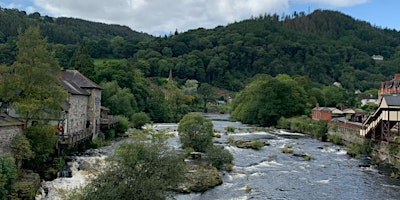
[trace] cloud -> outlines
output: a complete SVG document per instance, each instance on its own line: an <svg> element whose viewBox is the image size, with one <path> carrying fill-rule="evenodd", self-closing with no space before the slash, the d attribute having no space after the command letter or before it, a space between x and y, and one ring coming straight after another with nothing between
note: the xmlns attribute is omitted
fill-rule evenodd
<svg viewBox="0 0 400 200"><path fill-rule="evenodd" d="M177 29L180 32L201 27L206 28L213 28L219 25L223 25L267 13L282 13L290 11L290 3L304 4L309 3L316 3L319 5L325 5L338 7L343 6L349 6L366 2L368 0L265 0L112 0L32 0L36 7L40 8L45 11L48 15L57 17L62 16L79 18L99 22L126 25L134 30L146 32L154 35L161 34L167 34L173 32Z"/></svg>
<svg viewBox="0 0 400 200"><path fill-rule="evenodd" d="M241 0L112 0L114 1L105 0L34 0L35 5L46 11L48 15L55 16L64 16L73 17L102 22L127 25L135 30L149 33L166 32L183 31L200 27L208 28L212 28L219 25L224 25L236 21L266 13L270 13L281 12L288 9L288 0L249 0L245 1Z"/></svg>
<svg viewBox="0 0 400 200"><path fill-rule="evenodd" d="M368 2L368 0L291 0L291 2L296 3L304 3L302 4L312 3L325 6L338 7L348 7L360 4L363 4Z"/></svg>

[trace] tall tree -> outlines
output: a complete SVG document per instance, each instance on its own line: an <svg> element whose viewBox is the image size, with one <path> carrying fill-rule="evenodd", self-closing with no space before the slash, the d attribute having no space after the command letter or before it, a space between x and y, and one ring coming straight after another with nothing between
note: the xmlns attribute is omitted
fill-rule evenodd
<svg viewBox="0 0 400 200"><path fill-rule="evenodd" d="M86 43L83 43L77 50L73 56L70 61L69 67L72 68L76 69L82 73L84 75L90 79L93 80L93 79L95 75L95 67L93 59L89 55Z"/></svg>
<svg viewBox="0 0 400 200"><path fill-rule="evenodd" d="M20 32L17 43L18 51L16 61L12 64L10 72L5 75L5 84L7 87L3 91L10 96L9 98L14 109L15 108L18 114L28 122L31 118L37 118L41 119L53 117L59 117L62 103L64 102L67 96L67 92L60 85L59 77L60 67L52 52L48 51L46 39L41 38L39 27L31 27L27 29L25 33Z"/></svg>

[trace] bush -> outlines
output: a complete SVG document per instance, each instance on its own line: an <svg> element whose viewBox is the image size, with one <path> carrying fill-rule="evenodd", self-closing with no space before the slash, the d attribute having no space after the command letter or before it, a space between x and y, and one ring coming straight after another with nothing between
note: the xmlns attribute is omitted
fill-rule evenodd
<svg viewBox="0 0 400 200"><path fill-rule="evenodd" d="M119 122L117 126L116 125L116 130L115 130L117 134L122 134L126 132L130 126L129 124L129 120L128 118L123 116L119 116Z"/></svg>
<svg viewBox="0 0 400 200"><path fill-rule="evenodd" d="M227 132L231 132L231 133L235 132L235 128L230 126L228 126L224 128Z"/></svg>
<svg viewBox="0 0 400 200"><path fill-rule="evenodd" d="M6 198L10 191L11 187L11 186L17 178L18 177L17 170L14 160L11 156L1 156L0 159L0 199L8 199Z"/></svg>
<svg viewBox="0 0 400 200"><path fill-rule="evenodd" d="M290 147L286 146L282 149L282 153L288 154L292 154L293 153L293 149Z"/></svg>
<svg viewBox="0 0 400 200"><path fill-rule="evenodd" d="M208 147L212 145L213 131L213 125L210 119L205 118L204 116L199 113L190 113L185 115L179 123L178 130L180 141L182 144L183 148L192 147L196 151L205 152Z"/></svg>
<svg viewBox="0 0 400 200"><path fill-rule="evenodd" d="M328 140L333 143L338 145L342 145L343 143L341 137L337 135L333 134L328 136Z"/></svg>
<svg viewBox="0 0 400 200"><path fill-rule="evenodd" d="M207 157L210 162L210 164L218 169L222 169L226 164L228 164L232 163L233 159L233 155L227 150L223 148L225 147L212 145L207 150Z"/></svg>
<svg viewBox="0 0 400 200"><path fill-rule="evenodd" d="M108 159L110 163L106 169L95 177L93 181L82 189L81 193L75 192L71 198L82 199L165 199L168 190L175 188L184 180L185 168L185 164L183 157L166 145L163 138L154 138L157 134L143 136L138 135L130 142L124 142L119 145Z"/></svg>
<svg viewBox="0 0 400 200"><path fill-rule="evenodd" d="M37 172L43 177L46 167L43 167L44 164L52 161L58 141L57 135L55 134L55 130L54 126L48 125L34 125L36 126L29 127L26 131L26 137L30 140L30 144L34 153L34 157L24 164L28 166L29 169L32 169Z"/></svg>
<svg viewBox="0 0 400 200"><path fill-rule="evenodd" d="M133 127L139 129L141 129L145 124L150 123L150 118L147 114L143 112L141 112L133 114L132 119L133 123Z"/></svg>

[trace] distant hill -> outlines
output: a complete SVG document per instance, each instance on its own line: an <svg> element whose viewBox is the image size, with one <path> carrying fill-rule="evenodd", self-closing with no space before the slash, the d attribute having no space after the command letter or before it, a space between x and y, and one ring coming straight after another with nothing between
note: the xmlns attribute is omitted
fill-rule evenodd
<svg viewBox="0 0 400 200"><path fill-rule="evenodd" d="M363 90L379 87L380 81L386 80L400 70L400 33L394 30L382 29L378 27L371 26L368 22L360 21L336 11L322 10L317 10L310 14L298 13L288 16L264 15L208 30L200 28L164 38L158 38L152 41L148 46L143 45L142 54L135 54L134 61L143 63L145 59L151 67L148 76L168 75L168 68L172 68L174 76L179 79L194 79L233 91L240 90L250 78L259 73L266 73L274 76L283 73L308 77L315 83L329 85L335 82L339 82L347 89L353 90L358 89ZM372 59L373 55L382 55L385 60L379 61Z"/></svg>
<svg viewBox="0 0 400 200"><path fill-rule="evenodd" d="M110 25L102 23L92 22L80 19L60 17L59 18L55 18L47 16L42 16L38 13L27 14L25 11L20 11L16 9L10 9L0 8L0 19L1 23L0 30L0 41L5 41L11 37L16 37L19 29L23 30L30 26L34 25L40 27L43 35L45 35L50 43L69 44L76 44L81 42L86 38L105 38L110 39L116 36L120 36L126 39L147 39L152 37L150 35L131 30L130 27L118 25Z"/></svg>
<svg viewBox="0 0 400 200"><path fill-rule="evenodd" d="M141 70L146 77L167 77L171 68L175 79L182 84L188 79L195 79L202 83L206 82L214 86L232 91L237 91L243 88L250 79L257 74L264 73L274 76L278 74L286 74L306 77L317 85L330 85L335 82L340 82L345 89L352 90L360 89L362 91L373 88L378 88L381 81L389 80L393 74L400 71L400 32L373 26L367 22L358 20L336 11L322 10L317 10L308 15L303 12L285 16L271 15L263 15L212 29L205 29L201 28L163 37L155 37L132 30L125 26L105 24L70 18L54 18L34 13L28 15L23 11L19 11L15 9L0 9L0 63L11 64L14 58L16 49L14 39L17 35L19 28L23 29L32 25L38 25L47 38L62 66L67 66L71 57L80 44L86 45L91 58L129 59L130 64ZM373 60L372 55L380 55L383 60Z"/></svg>

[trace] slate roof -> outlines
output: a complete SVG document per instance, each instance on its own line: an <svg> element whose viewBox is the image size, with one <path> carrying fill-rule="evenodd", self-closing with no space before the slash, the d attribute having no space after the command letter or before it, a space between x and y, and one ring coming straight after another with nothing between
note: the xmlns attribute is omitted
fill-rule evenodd
<svg viewBox="0 0 400 200"><path fill-rule="evenodd" d="M4 113L0 113L0 127L4 126L8 126L23 125L24 123Z"/></svg>
<svg viewBox="0 0 400 200"><path fill-rule="evenodd" d="M93 88L102 90L100 89L103 89L98 85L80 73L79 71L75 70L62 70L61 73L61 80L63 80L70 83L74 83L77 86L81 88L86 88L93 89Z"/></svg>
<svg viewBox="0 0 400 200"><path fill-rule="evenodd" d="M393 94L395 95L382 95L383 100L385 101L388 106L400 106L400 95L399 95Z"/></svg>
<svg viewBox="0 0 400 200"><path fill-rule="evenodd" d="M61 84L69 93L77 95L85 95L89 96L91 94L84 89L86 88L91 89L95 88L96 89L102 89L101 87L80 73L79 71L75 70L62 70L61 73L61 79L60 77Z"/></svg>

